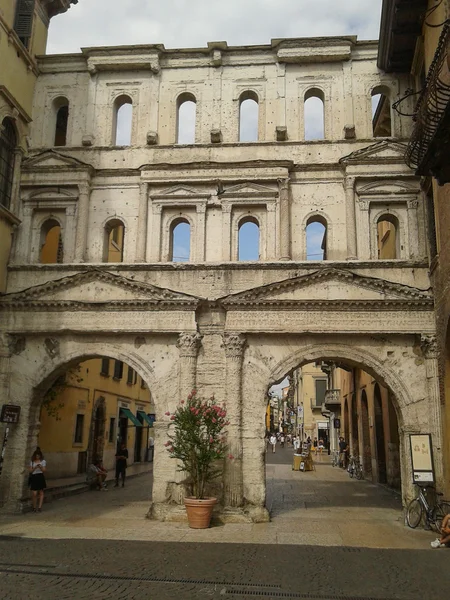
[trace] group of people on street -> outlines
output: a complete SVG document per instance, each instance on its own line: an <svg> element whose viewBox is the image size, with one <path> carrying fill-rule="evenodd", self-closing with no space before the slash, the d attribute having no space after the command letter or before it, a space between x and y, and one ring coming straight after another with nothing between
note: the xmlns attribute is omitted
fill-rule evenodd
<svg viewBox="0 0 450 600"><path fill-rule="evenodd" d="M32 454L28 470L28 486L31 490L32 508L33 512L41 512L44 499L44 491L47 486L45 475L47 468L47 463L40 448L38 446ZM119 478L124 488L125 484L126 472L127 467L128 451L124 442L122 442L115 456L115 482L114 487L119 487ZM89 469L94 476L97 490L102 491L107 491L106 479L109 472L104 467L100 459L95 459Z"/></svg>

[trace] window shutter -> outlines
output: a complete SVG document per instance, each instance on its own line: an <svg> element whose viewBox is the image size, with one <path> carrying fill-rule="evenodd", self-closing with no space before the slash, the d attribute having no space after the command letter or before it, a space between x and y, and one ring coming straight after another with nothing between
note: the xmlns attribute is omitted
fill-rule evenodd
<svg viewBox="0 0 450 600"><path fill-rule="evenodd" d="M18 36L24 45L28 48L28 43L31 36L33 23L35 0L17 0L15 20L14 28Z"/></svg>

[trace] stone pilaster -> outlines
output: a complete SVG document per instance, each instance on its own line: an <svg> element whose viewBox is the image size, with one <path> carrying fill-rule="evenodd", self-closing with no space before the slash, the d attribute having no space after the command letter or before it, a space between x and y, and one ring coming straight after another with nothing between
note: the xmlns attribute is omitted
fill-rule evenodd
<svg viewBox="0 0 450 600"><path fill-rule="evenodd" d="M242 444L242 363L246 340L244 335L237 333L224 333L222 345L225 351L226 361L225 383L227 415L230 423L228 427L228 451L231 458L227 457L225 461L224 494L224 506L233 508L241 506L243 502Z"/></svg>
<svg viewBox="0 0 450 600"><path fill-rule="evenodd" d="M345 188L346 206L347 243L347 260L353 260L357 259L357 246L356 223L355 194L355 177L346 177L344 184Z"/></svg>
<svg viewBox="0 0 450 600"><path fill-rule="evenodd" d="M86 258L87 233L88 229L90 187L88 184L79 184L79 194L77 212L76 237L75 240L75 262L84 262Z"/></svg>
<svg viewBox="0 0 450 600"><path fill-rule="evenodd" d="M139 202L139 208L137 229L136 250L136 255L135 262L146 262L146 248L148 209L148 184L144 182L140 183Z"/></svg>
<svg viewBox="0 0 450 600"><path fill-rule="evenodd" d="M187 397L196 386L197 355L201 342L202 336L198 333L186 333L188 332L179 334L177 345L180 354L179 385L180 401L186 399Z"/></svg>
<svg viewBox="0 0 450 600"><path fill-rule="evenodd" d="M436 335L421 335L420 343L425 362L427 383L428 399L430 410L429 420L430 432L432 435L433 455L437 489L442 489L443 485L442 437L442 428L440 398L438 367L438 351Z"/></svg>
<svg viewBox="0 0 450 600"><path fill-rule="evenodd" d="M289 191L289 178L288 178L278 180L280 209L279 213L280 217L280 225L279 229L280 235L280 260L291 260L290 247L290 214Z"/></svg>
<svg viewBox="0 0 450 600"><path fill-rule="evenodd" d="M222 205L222 257L223 261L228 261L232 260L232 254L233 256L231 245L232 244L231 237L231 211L232 207L231 204L223 202Z"/></svg>
<svg viewBox="0 0 450 600"><path fill-rule="evenodd" d="M417 212L419 203L417 199L412 199L407 202L408 235L409 254L406 258L415 259L419 257L419 234Z"/></svg>

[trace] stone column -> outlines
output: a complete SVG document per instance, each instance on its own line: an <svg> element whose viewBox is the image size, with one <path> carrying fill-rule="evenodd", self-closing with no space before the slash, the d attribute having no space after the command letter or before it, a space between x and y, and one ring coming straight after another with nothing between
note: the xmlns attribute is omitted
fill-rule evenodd
<svg viewBox="0 0 450 600"><path fill-rule="evenodd" d="M206 257L205 256L206 227L206 203L196 205L196 213L197 217L196 232L197 243L195 247L195 256L190 257L192 262L204 262Z"/></svg>
<svg viewBox="0 0 450 600"><path fill-rule="evenodd" d="M225 383L227 415L230 423L228 427L228 452L232 458L226 457L225 462L224 485L224 507L229 508L234 508L242 506L243 500L242 444L242 363L246 340L244 334L234 333L224 333L222 345L225 351L226 361Z"/></svg>
<svg viewBox="0 0 450 600"><path fill-rule="evenodd" d="M146 262L146 250L147 228L148 196L148 184L144 182L140 182L139 203L139 207L137 227L136 246L136 253L135 262Z"/></svg>
<svg viewBox="0 0 450 600"><path fill-rule="evenodd" d="M280 219L279 236L280 234L280 260L291 260L290 247L290 220L289 185L289 178L279 179L278 182L279 189Z"/></svg>
<svg viewBox="0 0 450 600"><path fill-rule="evenodd" d="M429 410L429 428L432 435L433 455L436 483L436 487L442 491L443 485L442 435L441 411L438 366L438 352L436 335L421 335L420 343L422 352L425 359Z"/></svg>
<svg viewBox="0 0 450 600"><path fill-rule="evenodd" d="M151 256L151 262L159 262L162 260L167 260L167 257L161 257L161 237L162 215L162 208L161 204L152 204L152 225Z"/></svg>
<svg viewBox="0 0 450 600"><path fill-rule="evenodd" d="M87 233L88 229L89 205L90 186L87 184L79 184L79 194L77 212L77 219L75 243L75 262L84 262L86 259Z"/></svg>
<svg viewBox="0 0 450 600"><path fill-rule="evenodd" d="M222 203L222 257L224 261L228 261L232 260L231 235L231 204L226 203Z"/></svg>
<svg viewBox="0 0 450 600"><path fill-rule="evenodd" d="M404 257L407 259L414 259L419 257L419 234L417 213L418 205L418 199L407 200L407 210L408 232L408 236L409 256Z"/></svg>
<svg viewBox="0 0 450 600"><path fill-rule="evenodd" d="M267 218L266 241L266 254L265 259L270 261L271 260L276 260L277 255L276 236L276 208L275 203L267 203Z"/></svg>
<svg viewBox="0 0 450 600"><path fill-rule="evenodd" d="M185 400L187 397L196 386L197 355L201 342L202 336L198 333L181 333L178 338L177 345L180 355L179 382L179 400Z"/></svg>
<svg viewBox="0 0 450 600"><path fill-rule="evenodd" d="M347 246L347 260L353 260L357 259L357 244L356 221L355 194L355 177L346 177L344 182L346 202Z"/></svg>

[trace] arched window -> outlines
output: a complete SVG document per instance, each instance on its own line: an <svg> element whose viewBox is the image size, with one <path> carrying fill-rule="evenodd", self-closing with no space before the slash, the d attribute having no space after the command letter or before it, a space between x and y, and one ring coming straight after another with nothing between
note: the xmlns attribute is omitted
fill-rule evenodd
<svg viewBox="0 0 450 600"><path fill-rule="evenodd" d="M400 254L399 241L399 226L398 219L392 215L383 215L378 219L377 226L377 236L378 258L381 259L394 259L399 258Z"/></svg>
<svg viewBox="0 0 450 600"><path fill-rule="evenodd" d="M260 230L258 221L252 217L247 217L249 218L242 219L239 224L238 237L238 261L256 261L260 259Z"/></svg>
<svg viewBox="0 0 450 600"><path fill-rule="evenodd" d="M17 138L15 128L12 120L6 117L2 123L0 129L0 204L8 208L10 207L14 172L15 156L15 151L17 143Z"/></svg>
<svg viewBox="0 0 450 600"><path fill-rule="evenodd" d="M123 222L117 219L109 220L105 226L104 233L104 239L103 262L113 263L123 262L125 228Z"/></svg>
<svg viewBox="0 0 450 600"><path fill-rule="evenodd" d="M55 113L56 114L55 125L54 146L67 146L67 131L68 127L69 107L69 103L67 99L63 97L60 97L55 100L53 104Z"/></svg>
<svg viewBox="0 0 450 600"><path fill-rule="evenodd" d="M258 141L259 108L258 99L257 94L251 91L248 91L241 94L239 101L239 142L251 142Z"/></svg>
<svg viewBox="0 0 450 600"><path fill-rule="evenodd" d="M177 123L176 144L195 144L196 116L196 98L192 94L186 93L179 96L177 102Z"/></svg>
<svg viewBox="0 0 450 600"><path fill-rule="evenodd" d="M307 260L327 260L327 223L325 219L319 216L315 216L308 219L306 229L306 256Z"/></svg>
<svg viewBox="0 0 450 600"><path fill-rule="evenodd" d="M188 262L190 259L190 223L185 219L181 218L174 221L171 226L170 244L169 255L169 260L173 262Z"/></svg>
<svg viewBox="0 0 450 600"><path fill-rule="evenodd" d="M372 108L372 119L373 137L390 137L392 134L391 109L390 102L389 91L383 87L379 87L372 90L371 106Z"/></svg>
<svg viewBox="0 0 450 600"><path fill-rule="evenodd" d="M41 226L40 245L40 263L45 264L63 263L63 244L60 223L54 219L49 219Z"/></svg>
<svg viewBox="0 0 450 600"><path fill-rule="evenodd" d="M113 144L119 146L128 146L131 144L132 124L132 114L133 110L131 97L124 95L117 97L114 102L113 135Z"/></svg>
<svg viewBox="0 0 450 600"><path fill-rule="evenodd" d="M324 100L324 95L321 89L312 88L305 93L304 100L304 130L305 140L310 140L325 139L325 134Z"/></svg>

